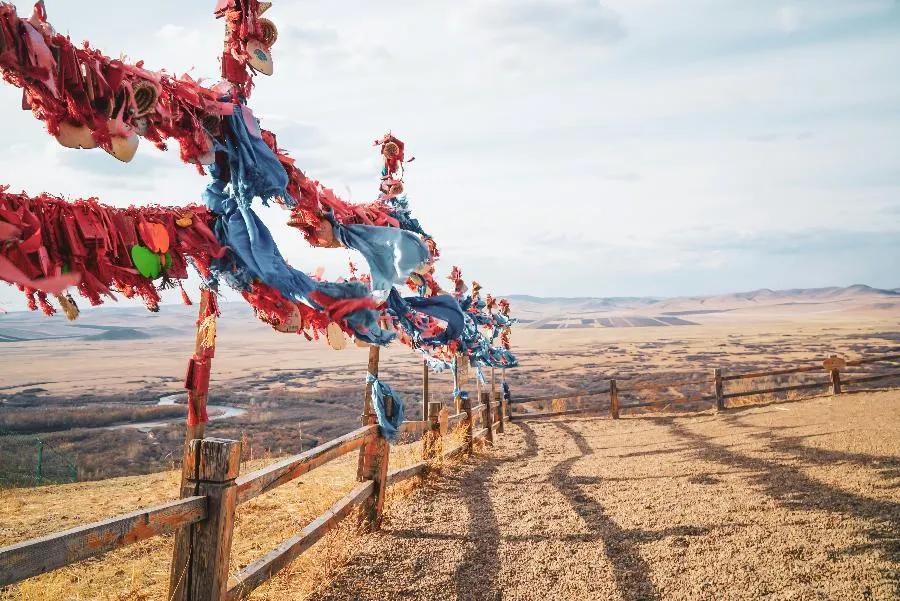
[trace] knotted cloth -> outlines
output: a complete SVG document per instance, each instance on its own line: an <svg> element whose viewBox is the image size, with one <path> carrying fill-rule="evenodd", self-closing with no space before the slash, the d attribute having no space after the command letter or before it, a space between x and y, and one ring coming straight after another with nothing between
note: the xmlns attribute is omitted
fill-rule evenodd
<svg viewBox="0 0 900 601"><path fill-rule="evenodd" d="M389 441L395 441L398 435L400 426L404 420L405 409L403 401L390 385L380 380L374 375L367 373L366 378L366 384L372 384L372 404L382 436ZM385 396L393 397L393 416L389 418L386 414L385 401Z"/></svg>

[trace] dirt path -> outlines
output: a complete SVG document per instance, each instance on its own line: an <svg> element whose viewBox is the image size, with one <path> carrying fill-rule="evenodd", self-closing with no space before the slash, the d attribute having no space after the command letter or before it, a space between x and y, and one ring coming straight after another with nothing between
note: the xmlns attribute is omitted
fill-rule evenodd
<svg viewBox="0 0 900 601"><path fill-rule="evenodd" d="M597 418L516 422L491 453L423 488L391 512L382 533L368 537L365 546L315 600L371 599L550 600L788 599L871 600L900 599L900 395L896 391L829 398L731 412L720 416L609 421Z"/></svg>

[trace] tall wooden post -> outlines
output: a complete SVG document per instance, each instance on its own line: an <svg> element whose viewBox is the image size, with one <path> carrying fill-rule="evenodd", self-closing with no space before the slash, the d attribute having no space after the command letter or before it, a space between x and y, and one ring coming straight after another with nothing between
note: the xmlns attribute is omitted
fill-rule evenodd
<svg viewBox="0 0 900 601"><path fill-rule="evenodd" d="M724 387L723 380L722 371L719 367L714 370L714 376L715 396L716 410L720 411L725 409Z"/></svg>
<svg viewBox="0 0 900 601"><path fill-rule="evenodd" d="M460 398L461 411L466 413L464 428L465 426L464 441L468 453L471 453L473 444L473 420L471 399L467 395Z"/></svg>
<svg viewBox="0 0 900 601"><path fill-rule="evenodd" d="M389 445L387 440L381 436L380 434L373 440L363 445L360 449L357 478L360 483L371 479L374 483L373 495L366 500L362 506L360 516L363 523L370 529L379 529L383 508L387 477L389 454ZM373 383L367 381L364 400L364 409L361 419L363 426L377 424L377 418L372 405L372 393ZM373 345L369 348L368 373L377 378L379 369L380 347ZM392 403L384 408L389 418L392 414Z"/></svg>
<svg viewBox="0 0 900 601"><path fill-rule="evenodd" d="M619 401L618 396L617 383L615 379L610 379L610 414L613 419L619 419Z"/></svg>
<svg viewBox="0 0 900 601"><path fill-rule="evenodd" d="M437 454L437 441L441 435L440 430L440 415L443 405L440 401L428 402L428 420L427 431L423 441L423 459L427 460L434 459Z"/></svg>
<svg viewBox="0 0 900 601"><path fill-rule="evenodd" d="M429 394L429 374L428 361L423 359L422 393L422 417L423 421L427 421L429 418L429 405L430 401Z"/></svg>
<svg viewBox="0 0 900 601"><path fill-rule="evenodd" d="M493 423L491 406L492 400L489 392L480 392L480 402L484 405L483 414L484 415L483 419L484 425L487 429L486 440L489 445L493 445L494 440L493 435Z"/></svg>
<svg viewBox="0 0 900 601"><path fill-rule="evenodd" d="M188 419L183 453L182 470L182 485L190 477L186 469L189 458L191 441L204 438L206 408L212 359L215 353L215 337L216 313L214 292L207 288L201 288L201 293L195 339L195 351L189 363L185 385L188 390Z"/></svg>
<svg viewBox="0 0 900 601"><path fill-rule="evenodd" d="M504 416L502 394L501 392L499 399L496 389L496 379L495 368L491 366L491 402L495 402L500 401L497 411L497 432L502 434L504 431Z"/></svg>
<svg viewBox="0 0 900 601"><path fill-rule="evenodd" d="M505 376L505 367L501 371L501 385L502 389L501 393L502 401L502 405L501 409L505 418L508 420L511 418L511 413L512 411L507 400L505 398L506 383Z"/></svg>
<svg viewBox="0 0 900 601"><path fill-rule="evenodd" d="M188 470L191 477L182 485L181 497L198 496L207 496L207 519L176 530L168 599L175 601L220 601L225 599L227 586L237 492L235 481L239 473L241 446L239 441L211 438L192 440L189 446Z"/></svg>
<svg viewBox="0 0 900 601"><path fill-rule="evenodd" d="M461 391L463 387L460 378L460 372L459 355L455 355L453 365L454 373L454 381L456 390ZM458 414L462 412L462 407L460 395L456 392L454 395L455 410L455 414Z"/></svg>

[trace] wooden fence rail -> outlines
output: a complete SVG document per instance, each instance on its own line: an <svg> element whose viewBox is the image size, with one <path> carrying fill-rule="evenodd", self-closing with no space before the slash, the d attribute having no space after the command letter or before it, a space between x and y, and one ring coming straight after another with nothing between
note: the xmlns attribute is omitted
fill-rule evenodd
<svg viewBox="0 0 900 601"><path fill-rule="evenodd" d="M175 501L42 537L29 540L0 549L0 585L7 585L51 571L152 537L170 533L179 527L207 519L207 497L196 496Z"/></svg>
<svg viewBox="0 0 900 601"><path fill-rule="evenodd" d="M239 477L236 482L238 489L238 503L241 504L299 477L322 465L359 448L377 436L377 426L366 426L303 453L286 458L255 472Z"/></svg>
<svg viewBox="0 0 900 601"><path fill-rule="evenodd" d="M609 415L618 419L621 410L709 401L716 410L726 409L728 399L828 387L837 395L844 386L900 377L900 371L840 378L846 367L900 361L900 353L845 361L831 359L817 365L725 375L721 369L714 370L711 378L692 378L661 383L637 383L623 387L614 378L606 388L539 397L509 400L495 390L493 373L491 392L481 392L474 407L468 398L457 397L458 413L449 417L441 402L423 402L423 420L403 422L400 434L423 439L423 461L388 472L390 448L374 421L369 385L366 390L362 427L345 435L251 473L239 476L240 442L216 439L194 439L186 446L181 499L107 520L0 548L0 586L4 586L159 535L175 532L169 599L176 601L238 601L267 581L359 507L363 522L376 528L380 520L385 487L425 474L436 460L448 459L471 451L473 440L482 439L490 445L495 432L502 433L505 421L514 417L509 406L575 400L579 407L540 413L526 413L515 416L529 419L580 414L607 409L596 396L609 394ZM357 486L322 515L229 579L228 570L235 508L357 449L360 456ZM826 381L794 384L741 391L726 391L726 382L809 372L825 372L831 377ZM665 401L620 402L620 394L712 385L709 393ZM449 426L463 429L463 443L443 448L437 442ZM378 351L374 347L369 358L369 373L378 376ZM387 398L385 410L390 416L393 405ZM586 400L594 398L591 406L582 406Z"/></svg>
<svg viewBox="0 0 900 601"><path fill-rule="evenodd" d="M900 379L900 371L853 377L844 377L840 374L849 367L891 362L900 362L900 354L890 354L839 362L837 370L826 364L829 360L788 368L728 374L721 369L714 369L711 377L690 378L665 382L641 382L624 384L612 378L606 388L568 392L558 394L510 399L505 403L515 406L550 403L556 401L567 402L607 394L609 415L614 419L618 419L622 410L652 407L708 403L717 411L729 408L727 400L761 395L829 388L835 394L839 394L844 386L890 379ZM827 374L830 379L817 382L806 382L773 386L747 390L727 391L725 385L729 382L814 372ZM672 388L698 388L704 386L710 386L709 394L695 392L684 397L665 400L642 400L621 402L620 397L624 394L665 390ZM522 418L533 419L576 414L607 409L606 405L599 398L592 408L580 408L510 414L510 419Z"/></svg>

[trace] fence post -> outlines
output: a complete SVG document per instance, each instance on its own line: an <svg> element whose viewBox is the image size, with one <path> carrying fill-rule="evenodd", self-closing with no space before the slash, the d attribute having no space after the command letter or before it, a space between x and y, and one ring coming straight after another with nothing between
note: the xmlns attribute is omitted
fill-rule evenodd
<svg viewBox="0 0 900 601"><path fill-rule="evenodd" d="M724 388L722 370L719 368L715 368L714 373L714 383L716 411L720 411L725 409Z"/></svg>
<svg viewBox="0 0 900 601"><path fill-rule="evenodd" d="M837 369L830 370L831 384L831 391L832 395L841 394L842 390L841 386L841 382L840 371Z"/></svg>
<svg viewBox="0 0 900 601"><path fill-rule="evenodd" d="M465 424L464 442L468 453L471 453L473 444L473 426L472 405L470 397L466 394L464 398L461 396L459 400L461 407L461 411L465 413L466 417L464 418Z"/></svg>
<svg viewBox="0 0 900 601"><path fill-rule="evenodd" d="M389 445L386 439L379 433L375 439L363 445L360 449L358 465L357 479L360 483L371 479L374 483L373 494L364 503L361 508L360 519L368 527L374 530L380 527L387 477L389 454ZM367 382L365 391L364 404L364 409L361 420L363 426L377 424L377 418L372 408L372 383ZM379 369L380 349L377 345L372 345L369 350L368 373L377 378ZM384 410L389 418L393 415L393 409L392 402L387 402Z"/></svg>
<svg viewBox="0 0 900 601"><path fill-rule="evenodd" d="M237 492L234 479L239 475L241 443L237 441L213 438L192 440L189 445L188 470L189 478L182 487L182 497L198 495L207 497L208 516L206 520L176 530L168 599L183 601L220 601L225 598L227 586Z"/></svg>
<svg viewBox="0 0 900 601"><path fill-rule="evenodd" d="M491 400L489 392L482 392L480 395L480 402L484 405L483 416L484 414L483 420L484 424L487 428L487 432L486 439L488 444L492 446L494 442L493 433L493 423L491 407L492 400Z"/></svg>
<svg viewBox="0 0 900 601"><path fill-rule="evenodd" d="M428 364L427 360L423 359L423 369L422 392L422 417L423 421L427 421L429 418L429 372Z"/></svg>
<svg viewBox="0 0 900 601"><path fill-rule="evenodd" d="M501 392L501 397L498 400L498 394L496 390L496 379L495 368L491 367L491 403L500 400L500 404L498 407L498 414L496 419L497 423L497 432L502 434L504 431L504 411Z"/></svg>
<svg viewBox="0 0 900 601"><path fill-rule="evenodd" d="M209 376L211 369L211 362L215 352L215 340L214 336L215 328L216 312L214 292L207 288L201 288L201 292L195 338L195 351L189 362L188 373L185 384L189 391L188 398L189 412L197 421L205 412L208 398ZM205 432L205 424L202 420L194 425L187 424L186 429L182 467L182 485L191 476L184 466L189 460L191 442L196 439L203 439ZM210 332L213 332L212 340L208 340Z"/></svg>
<svg viewBox="0 0 900 601"><path fill-rule="evenodd" d="M615 379L610 379L610 414L612 419L619 419L619 405L618 396L617 383Z"/></svg>
<svg viewBox="0 0 900 601"><path fill-rule="evenodd" d="M427 422L428 420L427 430L423 442L423 459L428 460L436 458L439 446L437 443L440 436L440 415L443 405L440 401L428 402Z"/></svg>
<svg viewBox="0 0 900 601"><path fill-rule="evenodd" d="M37 441L38 445L36 467L36 473L35 478L38 485L42 484L43 476L43 454L44 444L42 440L38 439Z"/></svg>
<svg viewBox="0 0 900 601"><path fill-rule="evenodd" d="M460 382L460 374L459 357L458 353L454 358L453 366L454 374L454 383L457 390L462 390L462 382ZM454 393L455 414L458 414L462 412L462 405L460 395Z"/></svg>

